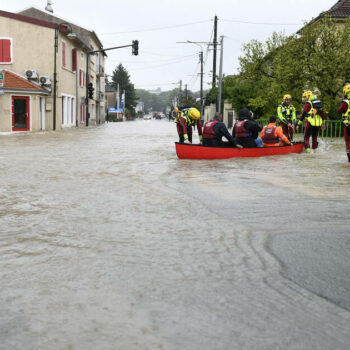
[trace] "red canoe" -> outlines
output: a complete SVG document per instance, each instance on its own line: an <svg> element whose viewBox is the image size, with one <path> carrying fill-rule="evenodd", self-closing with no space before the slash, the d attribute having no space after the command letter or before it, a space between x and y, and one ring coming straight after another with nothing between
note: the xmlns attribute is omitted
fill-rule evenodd
<svg viewBox="0 0 350 350"><path fill-rule="evenodd" d="M244 148L240 150L236 148L212 147L194 144L188 144L180 143L176 142L176 151L178 158L183 159L225 159L237 157L259 157L264 156L283 155L291 153L301 153L304 145L303 142L297 143L291 146L273 147L249 148Z"/></svg>

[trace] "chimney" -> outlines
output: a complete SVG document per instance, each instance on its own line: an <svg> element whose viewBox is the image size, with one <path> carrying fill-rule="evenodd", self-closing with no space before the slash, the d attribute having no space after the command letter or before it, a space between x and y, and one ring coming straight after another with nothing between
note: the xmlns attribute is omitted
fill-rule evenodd
<svg viewBox="0 0 350 350"><path fill-rule="evenodd" d="M46 11L53 13L52 0L47 0L47 6L45 8Z"/></svg>

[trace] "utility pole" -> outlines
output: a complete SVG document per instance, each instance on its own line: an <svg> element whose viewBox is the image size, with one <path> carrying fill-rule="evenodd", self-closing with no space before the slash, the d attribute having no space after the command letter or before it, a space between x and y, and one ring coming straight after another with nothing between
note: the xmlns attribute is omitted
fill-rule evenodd
<svg viewBox="0 0 350 350"><path fill-rule="evenodd" d="M218 19L216 15L215 14L214 21L214 32L213 47L214 45L213 54L213 69L212 84L213 89L216 85L216 62L217 44L217 25Z"/></svg>
<svg viewBox="0 0 350 350"><path fill-rule="evenodd" d="M181 93L182 89L182 80L180 80L179 85L180 83L179 88L179 93Z"/></svg>
<svg viewBox="0 0 350 350"><path fill-rule="evenodd" d="M188 95L187 84L185 84L185 95L186 107L188 103Z"/></svg>
<svg viewBox="0 0 350 350"><path fill-rule="evenodd" d="M223 44L224 36L221 36L220 45L221 45L220 58L219 78L219 83L218 102L218 107L217 111L220 113L221 113L222 105L221 107L222 95L222 83L223 59Z"/></svg>
<svg viewBox="0 0 350 350"><path fill-rule="evenodd" d="M201 75L200 92L200 96L201 116L203 116L203 74L204 76L203 69L203 51L201 51L199 55L200 59L201 66L201 70L200 77Z"/></svg>

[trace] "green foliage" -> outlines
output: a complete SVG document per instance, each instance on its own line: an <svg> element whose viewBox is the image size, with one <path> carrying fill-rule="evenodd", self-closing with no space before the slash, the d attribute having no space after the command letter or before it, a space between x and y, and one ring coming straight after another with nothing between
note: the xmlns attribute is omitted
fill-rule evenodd
<svg viewBox="0 0 350 350"><path fill-rule="evenodd" d="M216 102L218 95L218 88L216 87L212 87L208 92L206 95L205 101L205 105L209 106L208 105L216 103Z"/></svg>
<svg viewBox="0 0 350 350"><path fill-rule="evenodd" d="M136 105L136 95L134 86L130 81L130 76L127 71L123 66L122 64L119 64L113 72L112 75L112 80L109 84L116 89L118 88L118 83L119 85L120 93L122 93L125 89L125 93L126 107L130 109L128 110L133 110Z"/></svg>
<svg viewBox="0 0 350 350"><path fill-rule="evenodd" d="M238 115L240 109L250 107L250 101L254 96L256 92L255 88L253 83L247 80L242 79L238 76L228 76L223 79L223 90L222 94L223 100L229 100L232 104L233 108ZM260 111L259 106L254 109Z"/></svg>
<svg viewBox="0 0 350 350"><path fill-rule="evenodd" d="M300 111L302 107L301 96L304 90L310 89L316 92L317 96L321 98L331 118L337 118L336 109L342 97L341 92L343 85L350 79L350 59L348 55L350 48L350 19L346 21L344 25L339 25L331 18L324 18L320 21L305 26L301 32L301 36L293 35L288 37L283 34L273 33L272 37L265 42L261 42L254 40L243 46L243 55L240 59L240 75L226 82L226 95L232 102L236 109L243 105L253 110L255 114L262 116L276 114L276 108L281 101L284 94L288 93L293 96L293 105Z"/></svg>

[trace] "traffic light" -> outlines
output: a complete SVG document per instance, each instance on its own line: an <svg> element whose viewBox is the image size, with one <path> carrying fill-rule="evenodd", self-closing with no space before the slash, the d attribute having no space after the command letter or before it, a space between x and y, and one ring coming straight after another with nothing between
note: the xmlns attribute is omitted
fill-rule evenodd
<svg viewBox="0 0 350 350"><path fill-rule="evenodd" d="M133 40L132 43L132 55L138 55L138 49L139 41L137 40Z"/></svg>
<svg viewBox="0 0 350 350"><path fill-rule="evenodd" d="M93 93L95 89L93 88L93 84L90 82L88 85L88 95L89 99L93 99Z"/></svg>

